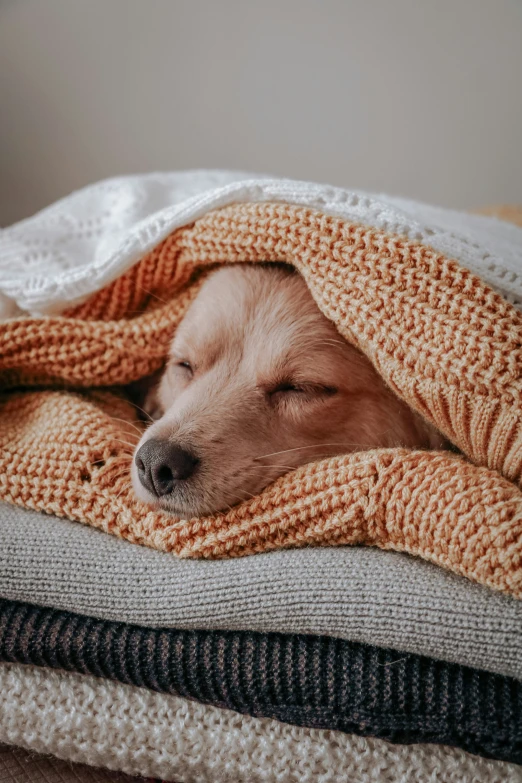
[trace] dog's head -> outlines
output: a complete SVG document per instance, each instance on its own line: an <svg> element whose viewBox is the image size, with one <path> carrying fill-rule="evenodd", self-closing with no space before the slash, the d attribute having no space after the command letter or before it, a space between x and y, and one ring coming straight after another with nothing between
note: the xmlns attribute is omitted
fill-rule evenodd
<svg viewBox="0 0 522 783"><path fill-rule="evenodd" d="M150 391L146 406L156 421L147 429L138 446L132 470L133 485L138 498L180 516L202 515L225 509L258 493L278 476L306 462L356 450L395 445L430 445L431 432L385 385L368 360L340 336L331 322L320 312L301 276L281 266L242 265L222 268L209 276L176 332L166 367L157 387Z"/></svg>

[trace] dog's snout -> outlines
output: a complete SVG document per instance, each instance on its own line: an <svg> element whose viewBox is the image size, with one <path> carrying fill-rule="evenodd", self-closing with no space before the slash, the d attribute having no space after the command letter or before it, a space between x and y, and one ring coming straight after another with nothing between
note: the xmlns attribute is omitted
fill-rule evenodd
<svg viewBox="0 0 522 783"><path fill-rule="evenodd" d="M135 461L140 481L147 490L158 497L169 494L173 489L177 481L187 480L194 472L199 460L192 454L178 445L159 439L150 439L143 444L136 454Z"/></svg>

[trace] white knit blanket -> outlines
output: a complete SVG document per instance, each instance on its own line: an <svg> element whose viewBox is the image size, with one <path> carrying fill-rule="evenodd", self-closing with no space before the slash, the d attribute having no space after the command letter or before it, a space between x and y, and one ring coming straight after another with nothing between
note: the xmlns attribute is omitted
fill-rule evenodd
<svg viewBox="0 0 522 783"><path fill-rule="evenodd" d="M522 228L494 219L447 210L397 198L378 196L311 183L269 178L225 171L190 171L141 175L105 180L70 195L34 216L0 232L0 319L25 313L33 315L57 314L67 307L80 302L118 277L176 228L190 223L208 211L235 202L280 202L307 206L333 216L392 232L429 245L473 271L518 307L522 309Z"/></svg>

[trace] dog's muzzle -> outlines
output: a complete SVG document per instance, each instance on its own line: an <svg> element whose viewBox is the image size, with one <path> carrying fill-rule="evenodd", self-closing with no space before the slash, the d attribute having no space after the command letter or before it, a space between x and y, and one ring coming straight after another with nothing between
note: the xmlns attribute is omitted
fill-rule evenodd
<svg viewBox="0 0 522 783"><path fill-rule="evenodd" d="M140 482L149 492L157 497L161 497L170 494L179 482L188 480L194 473L199 462L198 458L178 445L164 440L152 438L144 443L138 451L135 457L135 461Z"/></svg>

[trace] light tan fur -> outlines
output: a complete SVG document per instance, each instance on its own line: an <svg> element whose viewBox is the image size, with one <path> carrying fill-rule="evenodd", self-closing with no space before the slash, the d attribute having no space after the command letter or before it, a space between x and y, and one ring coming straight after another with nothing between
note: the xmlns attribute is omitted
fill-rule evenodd
<svg viewBox="0 0 522 783"><path fill-rule="evenodd" d="M180 516L201 515L223 510L260 492L265 486L284 473L304 463L339 454L382 447L404 446L409 447L442 448L445 440L407 406L386 385L366 357L340 337L335 327L319 310L301 276L284 266L245 264L220 268L209 276L180 325L172 342L169 360L157 388L150 391L146 406L156 420L146 431L137 449L151 438L166 440L190 451L200 460L194 474L184 481L175 482L173 491L157 499L140 483L135 463L132 472L134 490L140 499Z"/></svg>

